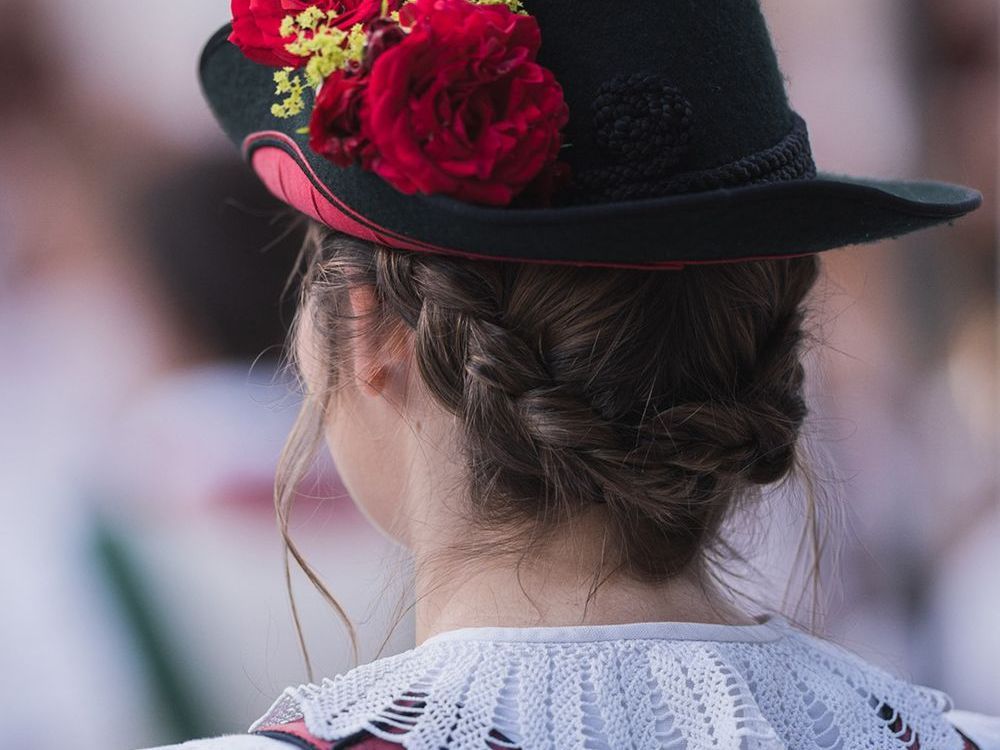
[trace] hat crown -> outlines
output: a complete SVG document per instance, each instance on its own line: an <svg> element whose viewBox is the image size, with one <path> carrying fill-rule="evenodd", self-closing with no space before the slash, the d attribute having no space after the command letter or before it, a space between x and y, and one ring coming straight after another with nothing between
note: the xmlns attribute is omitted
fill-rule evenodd
<svg viewBox="0 0 1000 750"><path fill-rule="evenodd" d="M631 0L621 5L599 0L525 0L526 9L537 18L544 39L539 59L561 81L571 114L562 158L571 164L579 182L599 199L640 197L775 179L793 179L816 174L803 124L789 107L782 74L758 0ZM691 180L671 180L671 176L697 174L735 164L742 175L726 175L703 186L688 184ZM645 187L620 194L617 186L638 181ZM744 160L762 154L748 175ZM779 175L763 174L776 167Z"/></svg>
<svg viewBox="0 0 1000 750"><path fill-rule="evenodd" d="M803 121L789 108L774 50L757 0L630 0L617 6L595 0L522 0L542 27L541 61L560 81L571 112L562 157L574 167L575 182L566 187L564 168L542 176L541 188L564 188L570 196L552 206L482 207L436 194L407 194L359 165L342 168L309 147L308 110L290 119L276 119L267 108L275 98L274 68L254 62L228 41L232 27L222 27L206 44L200 64L201 85L220 123L276 196L335 230L394 248L482 259L626 268L675 269L680 264L797 256L895 236L951 221L981 206L981 194L967 187L936 182L887 180L816 174Z"/></svg>

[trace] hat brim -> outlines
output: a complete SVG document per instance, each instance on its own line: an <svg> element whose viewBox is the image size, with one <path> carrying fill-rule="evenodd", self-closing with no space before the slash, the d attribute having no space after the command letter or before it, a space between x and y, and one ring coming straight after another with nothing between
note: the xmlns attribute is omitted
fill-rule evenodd
<svg viewBox="0 0 1000 750"><path fill-rule="evenodd" d="M481 207L440 196L405 195L373 174L354 167L342 169L312 151L302 130L308 123L308 115L279 120L269 113L274 96L273 69L249 61L238 48L227 42L228 25L212 36L201 57L200 74L204 93L221 125L268 187L282 200L333 228L394 247L479 258L582 265L646 268L802 255L899 236L954 220L981 206L982 194L968 187L941 182L869 179L821 173L815 178L617 203L537 209Z"/></svg>

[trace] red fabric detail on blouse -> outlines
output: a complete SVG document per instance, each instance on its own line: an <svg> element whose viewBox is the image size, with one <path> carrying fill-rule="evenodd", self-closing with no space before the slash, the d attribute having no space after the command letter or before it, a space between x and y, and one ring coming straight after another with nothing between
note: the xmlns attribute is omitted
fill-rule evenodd
<svg viewBox="0 0 1000 750"><path fill-rule="evenodd" d="M921 744L919 736L910 725L905 722L902 717L897 715L893 722L889 725L889 729L898 735L900 740L906 745L907 750L921 750ZM963 750L980 750L979 747L961 732L956 729L963 741Z"/></svg>
<svg viewBox="0 0 1000 750"><path fill-rule="evenodd" d="M316 738L307 730L304 719L284 724L258 727L253 734L283 735L300 740L316 750L334 750L336 743Z"/></svg>
<svg viewBox="0 0 1000 750"><path fill-rule="evenodd" d="M902 716L897 716L893 722L889 725L889 729L894 733L898 735L899 739L906 745L907 750L921 750L921 745L919 737L913 729L903 721Z"/></svg>
<svg viewBox="0 0 1000 750"><path fill-rule="evenodd" d="M263 726L256 729L253 734L264 735L280 740L286 736L291 744L294 739L314 750L400 750L400 744L374 736L367 732L363 731L351 737L335 741L329 741L316 738L307 729L303 719L286 724ZM502 750L500 746L491 743L487 745L487 750Z"/></svg>
<svg viewBox="0 0 1000 750"><path fill-rule="evenodd" d="M980 750L978 745L974 743L967 737L963 733L959 732L960 735L964 741L963 750Z"/></svg>
<svg viewBox="0 0 1000 750"><path fill-rule="evenodd" d="M319 739L310 734L306 728L303 720L286 724L260 727L255 730L254 734L265 735L275 739L289 738L290 743L293 738L316 750L400 750L400 744L374 736L366 732L362 732L350 738L334 741L328 741ZM487 745L494 750L500 750L495 745Z"/></svg>
<svg viewBox="0 0 1000 750"><path fill-rule="evenodd" d="M349 746L344 746L344 750L399 750L402 746L396 743L387 741L380 738L373 737L369 737Z"/></svg>

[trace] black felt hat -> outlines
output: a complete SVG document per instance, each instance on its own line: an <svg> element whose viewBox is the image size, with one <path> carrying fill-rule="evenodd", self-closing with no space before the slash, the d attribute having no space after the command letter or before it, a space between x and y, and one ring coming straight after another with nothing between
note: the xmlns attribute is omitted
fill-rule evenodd
<svg viewBox="0 0 1000 750"><path fill-rule="evenodd" d="M307 112L287 120L273 117L274 69L251 61L228 40L228 25L213 36L203 52L200 71L204 92L220 123L270 189L287 202L333 228L399 248L485 258L583 265L671 268L679 264L793 256L893 237L956 219L980 206L982 196L971 188L938 182L866 179L816 172L804 121L790 109L772 43L757 0L631 0L621 4L598 0L523 0L543 33L539 63L552 70L563 89L570 114L561 157L572 167L573 182L553 208L487 207L440 196L406 195L372 173L355 166L341 168L309 149Z"/></svg>

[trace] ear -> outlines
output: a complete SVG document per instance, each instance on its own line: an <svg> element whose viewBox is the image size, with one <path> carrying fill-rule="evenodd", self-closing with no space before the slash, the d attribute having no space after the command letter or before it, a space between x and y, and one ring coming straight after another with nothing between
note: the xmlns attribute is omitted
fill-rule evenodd
<svg viewBox="0 0 1000 750"><path fill-rule="evenodd" d="M363 393L373 396L383 396L390 385L390 379L405 355L406 349L402 336L394 331L384 340L379 339L370 329L368 323L377 313L378 303L374 287L367 285L353 286L349 291L353 330L351 346L353 373Z"/></svg>

